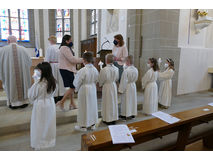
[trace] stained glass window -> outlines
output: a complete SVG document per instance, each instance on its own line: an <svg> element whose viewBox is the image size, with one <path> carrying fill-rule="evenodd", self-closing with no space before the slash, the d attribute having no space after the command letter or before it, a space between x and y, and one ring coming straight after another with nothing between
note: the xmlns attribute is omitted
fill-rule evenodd
<svg viewBox="0 0 213 160"><path fill-rule="evenodd" d="M62 18L62 9L57 9L56 12L56 18Z"/></svg>
<svg viewBox="0 0 213 160"><path fill-rule="evenodd" d="M12 35L16 37L18 41L19 40L20 40L19 30L12 30Z"/></svg>
<svg viewBox="0 0 213 160"><path fill-rule="evenodd" d="M18 17L18 10L16 9L10 9L10 17Z"/></svg>
<svg viewBox="0 0 213 160"><path fill-rule="evenodd" d="M7 38L9 35L9 30L4 28L1 28L1 39L3 40L7 40Z"/></svg>
<svg viewBox="0 0 213 160"><path fill-rule="evenodd" d="M62 39L62 38L65 34L69 34L70 36L70 10L68 9L56 9L56 31L57 43L61 43Z"/></svg>
<svg viewBox="0 0 213 160"><path fill-rule="evenodd" d="M23 18L28 18L28 13L26 9L20 9L20 17Z"/></svg>
<svg viewBox="0 0 213 160"><path fill-rule="evenodd" d="M6 38L10 35L12 35L16 36L18 41L24 41L29 42L29 25L28 14L28 10L26 9L0 9L0 39L4 41L8 39Z"/></svg>
<svg viewBox="0 0 213 160"><path fill-rule="evenodd" d="M98 9L91 9L90 12L90 36L92 36L97 35L98 27Z"/></svg>
<svg viewBox="0 0 213 160"><path fill-rule="evenodd" d="M8 16L8 9L0 9L0 15L3 16Z"/></svg>
<svg viewBox="0 0 213 160"><path fill-rule="evenodd" d="M9 21L8 17L1 17L1 22L0 20L1 26L0 28L5 28L9 29Z"/></svg>
<svg viewBox="0 0 213 160"><path fill-rule="evenodd" d="M56 20L56 24L57 28L56 26L57 30L58 31L63 31L62 26L62 19L58 19Z"/></svg>
<svg viewBox="0 0 213 160"><path fill-rule="evenodd" d="M70 18L70 14L69 9L64 9L64 18Z"/></svg>
<svg viewBox="0 0 213 160"><path fill-rule="evenodd" d="M62 39L62 32L56 32L57 42L57 43L61 43Z"/></svg>
<svg viewBox="0 0 213 160"><path fill-rule="evenodd" d="M64 22L64 30L66 31L70 31L70 19L65 19Z"/></svg>
<svg viewBox="0 0 213 160"><path fill-rule="evenodd" d="M21 41L24 41L29 40L29 31L27 30L22 30L21 33Z"/></svg>
<svg viewBox="0 0 213 160"><path fill-rule="evenodd" d="M11 18L11 29L19 29L19 25L18 18Z"/></svg>

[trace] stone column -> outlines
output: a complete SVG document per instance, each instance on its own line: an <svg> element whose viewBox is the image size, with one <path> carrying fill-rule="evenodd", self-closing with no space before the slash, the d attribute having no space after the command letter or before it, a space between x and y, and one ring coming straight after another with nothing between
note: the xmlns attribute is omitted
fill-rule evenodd
<svg viewBox="0 0 213 160"><path fill-rule="evenodd" d="M180 48L178 48L178 42L179 20L179 10L169 9L170 10L162 9L156 10L152 9L154 10L143 10L142 25L142 34L143 38L142 57L140 60L141 65L142 69L142 76L148 69L146 66L148 59L152 57L157 58L161 57L163 61L160 67L162 71L163 70L164 70L163 66L165 62L166 58L171 58L174 60L175 64L175 74L173 78L173 95L177 95L177 86L178 74L180 55Z"/></svg>
<svg viewBox="0 0 213 160"><path fill-rule="evenodd" d="M142 41L141 43L142 37L142 11L144 10L134 10L132 9L127 11L127 41L126 43L128 48L129 54L134 56L134 64L138 69L139 73L139 77L137 83L137 87L139 91L141 88L141 77L142 69L141 71L140 61L142 54Z"/></svg>

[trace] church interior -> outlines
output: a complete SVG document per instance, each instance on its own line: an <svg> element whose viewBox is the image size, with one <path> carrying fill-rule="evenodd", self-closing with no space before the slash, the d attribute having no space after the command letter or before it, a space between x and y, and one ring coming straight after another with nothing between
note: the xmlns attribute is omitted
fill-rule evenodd
<svg viewBox="0 0 213 160"><path fill-rule="evenodd" d="M138 130L141 134L132 133L136 143L133 145L126 144L116 145L112 144L107 125L102 122L101 110L102 108L102 90L97 86L98 118L97 130L93 131L80 132L75 130L75 126L77 122L78 109L69 110L69 99L66 100L64 107L66 111L64 112L58 107L56 107L56 143L54 147L42 149L44 151L70 151L93 150L152 151L167 151L171 150L194 151L213 151L213 107L209 105L213 100L213 24L213 9L0 9L0 50L7 45L7 37L10 35L16 36L18 45L25 47L32 61L32 65L30 71L32 77L34 68L40 63L44 61L47 50L50 45L48 38L53 34L57 39L56 45L59 47L64 35L71 35L73 44L72 48L76 57L81 58L85 52L90 51L93 53L94 65L100 73L100 60L104 63L106 55L112 53L114 36L120 33L123 37L124 43L128 51L128 55L132 55L134 61L134 65L138 71L138 80L136 81L137 95L137 115L134 119L125 120L119 119L116 124L138 125L141 123L142 128ZM158 107L158 111L174 115L181 119L179 123L169 124L162 121L154 119L153 115L146 115L142 112L144 105L144 90L142 84L142 79L148 70L147 62L151 57L162 61L159 65L159 71L165 70L164 64L168 58L174 60L174 75L172 78L172 91L171 106L167 108ZM23 108L12 110L7 106L7 96L1 80L0 83L0 151L34 151L30 146L30 127L33 105ZM88 138L94 131L97 141L100 136L100 144L95 142L92 145ZM121 94L118 94L118 100L119 112L122 101ZM78 94L74 93L74 100L78 108ZM79 70L83 68L83 64L77 64L76 69ZM158 88L159 88L160 81L156 81Z"/></svg>

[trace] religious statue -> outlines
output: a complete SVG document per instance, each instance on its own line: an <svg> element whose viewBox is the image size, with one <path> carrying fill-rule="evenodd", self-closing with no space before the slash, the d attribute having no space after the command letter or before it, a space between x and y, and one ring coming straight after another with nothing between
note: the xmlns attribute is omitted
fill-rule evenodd
<svg viewBox="0 0 213 160"><path fill-rule="evenodd" d="M208 14L208 10L201 9L197 9L199 10L196 10L196 14L195 12L197 20L194 22L195 26L195 32L196 34L200 33L200 29L201 31L202 29L207 27L208 26L212 23L213 19L212 17L207 16Z"/></svg>

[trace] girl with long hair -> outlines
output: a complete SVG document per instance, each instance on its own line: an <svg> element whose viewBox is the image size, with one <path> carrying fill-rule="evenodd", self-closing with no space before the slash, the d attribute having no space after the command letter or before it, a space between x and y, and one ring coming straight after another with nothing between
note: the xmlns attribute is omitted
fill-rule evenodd
<svg viewBox="0 0 213 160"><path fill-rule="evenodd" d="M160 107L167 109L168 108L171 106L172 92L172 78L174 74L174 61L172 59L168 58L166 60L165 66L164 64L165 70L164 72L159 72L158 78L160 82L159 93L159 99L158 99Z"/></svg>
<svg viewBox="0 0 213 160"><path fill-rule="evenodd" d="M142 80L142 88L146 90L144 92L144 96L143 113L145 113L147 115L151 115L153 113L158 111L158 88L156 83L158 76L158 72L159 68L157 60L154 58L149 58L147 65L149 69L143 77Z"/></svg>
<svg viewBox="0 0 213 160"><path fill-rule="evenodd" d="M55 108L56 108L54 100L54 92L56 88L56 81L53 76L51 67L49 63L48 62L45 62L38 64L34 71L34 76L33 74L34 82L34 83L28 92L28 97L31 103L33 103L33 107L31 119L30 133L31 137L31 147L37 150L39 149L56 146L55 145L56 137L56 112Z"/></svg>

